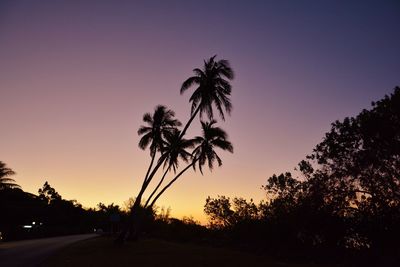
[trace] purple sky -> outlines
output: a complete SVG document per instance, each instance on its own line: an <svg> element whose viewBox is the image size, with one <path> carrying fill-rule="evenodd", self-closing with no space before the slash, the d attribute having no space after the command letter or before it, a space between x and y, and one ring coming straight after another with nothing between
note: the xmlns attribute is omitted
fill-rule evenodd
<svg viewBox="0 0 400 267"><path fill-rule="evenodd" d="M226 129L235 147L235 154L221 153L223 167L204 174L189 172L158 201L160 206L171 206L173 216L192 215L204 221L202 210L206 197L219 195L251 197L257 201L265 196L260 188L270 175L290 170L319 142L334 120L355 115L400 84L400 5L399 1L53 1L1 1L0 7L0 113L5 121L0 126L0 159L17 172L15 178L25 191L36 193L46 180L66 199L78 199L85 207L93 207L100 202L121 204L136 193L149 161L148 154L137 147L139 138L136 133L144 113L152 111L155 105L164 104L176 111L178 118L185 123L189 116L189 93L179 96L180 84L192 74L191 70L202 65L203 60L215 54L230 61L236 73L232 92L233 112L221 126ZM188 133L192 136L198 133L199 124L194 124Z"/></svg>

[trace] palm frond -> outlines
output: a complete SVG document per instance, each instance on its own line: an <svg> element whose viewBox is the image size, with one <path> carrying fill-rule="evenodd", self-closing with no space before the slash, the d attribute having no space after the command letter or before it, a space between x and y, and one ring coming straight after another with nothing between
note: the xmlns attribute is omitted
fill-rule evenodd
<svg viewBox="0 0 400 267"><path fill-rule="evenodd" d="M193 93L189 100L192 104L191 109L192 116L199 105L200 107L200 119L202 119L204 114L210 119L212 119L214 115L213 110L213 104L217 108L218 112L223 120L225 120L224 112L226 112L229 116L232 109L232 105L229 99L232 88L229 82L223 78L230 80L234 79L234 74L229 62L229 61L223 59L216 62L216 55L215 55L207 60L204 60L204 64L203 69L195 68L193 71L195 75L184 81L181 87L180 92L181 94L196 84L198 87L194 89Z"/></svg>
<svg viewBox="0 0 400 267"><path fill-rule="evenodd" d="M4 162L0 161L0 189L13 188L20 188L20 186L14 182L16 181L8 176L10 176L15 174L15 173L12 169L8 168Z"/></svg>
<svg viewBox="0 0 400 267"><path fill-rule="evenodd" d="M182 85L180 90L180 94L182 94L193 85L199 83L199 77L195 76L193 76L184 81Z"/></svg>
<svg viewBox="0 0 400 267"><path fill-rule="evenodd" d="M149 113L145 113L143 116L143 121L147 123L152 124L153 120L151 114Z"/></svg>

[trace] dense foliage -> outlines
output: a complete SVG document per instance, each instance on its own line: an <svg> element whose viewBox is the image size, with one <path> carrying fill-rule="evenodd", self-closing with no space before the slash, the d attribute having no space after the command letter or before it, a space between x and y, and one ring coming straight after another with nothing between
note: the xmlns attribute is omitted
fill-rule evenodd
<svg viewBox="0 0 400 267"><path fill-rule="evenodd" d="M271 176L263 187L267 196L267 201L258 205L242 201L247 212L240 212L236 197L232 203L227 197L206 200L205 213L209 216L211 226L222 228L231 237L239 237L238 241L264 247L278 255L339 260L340 256L354 258L363 262L373 263L375 259L382 265L394 263L399 250L400 224L400 88L396 87L393 93L372 105L372 109L362 111L358 116L334 122L331 129L306 159L300 162L295 176L288 172L283 174ZM238 235L245 225L247 234ZM250 214L243 217L239 214Z"/></svg>

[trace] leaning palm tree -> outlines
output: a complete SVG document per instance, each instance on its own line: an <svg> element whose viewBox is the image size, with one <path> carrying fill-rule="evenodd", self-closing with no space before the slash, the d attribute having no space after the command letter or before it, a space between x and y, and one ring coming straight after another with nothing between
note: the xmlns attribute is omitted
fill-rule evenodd
<svg viewBox="0 0 400 267"><path fill-rule="evenodd" d="M128 238L136 238L139 230L140 219L137 214L141 212L142 198L145 191L158 169L162 165L167 153L163 153L164 149L165 139L170 137L176 131L176 127L181 126L180 121L174 118L175 114L173 111L168 109L165 106L157 105L152 116L149 112L143 115L143 121L148 125L139 127L138 134L142 136L139 142L139 147L142 149L150 148L151 161L145 176L143 180L141 188L131 208L131 214L129 223L126 226L115 241L117 243L123 243ZM157 152L161 152L158 162L151 172L156 156Z"/></svg>
<svg viewBox="0 0 400 267"><path fill-rule="evenodd" d="M8 177L14 175L15 173L12 169L8 168L4 162L0 161L0 190L6 189L9 188L19 188L21 187L17 184L16 184L14 179Z"/></svg>
<svg viewBox="0 0 400 267"><path fill-rule="evenodd" d="M227 133L219 127L214 127L215 122L217 121L213 120L209 122L201 122L202 128L202 136L198 136L193 139L193 143L198 144L192 153L193 158L191 163L188 165L171 180L156 196L148 207L152 208L161 195L185 172L191 167L195 168L196 164L197 164L201 173L202 173L202 167L207 163L210 170L212 170L214 166L215 160L218 164L218 166L222 166L222 161L214 149L217 148L228 151L233 153L233 146L230 141L226 140L228 139Z"/></svg>
<svg viewBox="0 0 400 267"><path fill-rule="evenodd" d="M185 135L186 131L195 117L200 111L200 118L202 118L204 112L211 121L214 116L213 107L214 105L217 109L221 118L225 121L224 109L229 115L232 109L232 105L230 100L231 88L229 81L234 79L234 73L227 60L223 60L215 61L216 55L205 61L202 69L196 68L193 71L195 75L184 81L179 92L182 94L190 88L194 86L195 88L193 93L189 100L192 104L191 109L191 117L181 132L181 136Z"/></svg>
<svg viewBox="0 0 400 267"><path fill-rule="evenodd" d="M191 153L189 153L186 149L193 148L194 144L193 140L188 140L180 137L181 132L179 130L175 130L173 133L165 138L165 143L162 150L165 154L164 165L165 170L163 175L158 184L152 192L146 201L145 206L149 205L149 202L153 196L157 191L162 184L168 172L172 169L175 174L179 164L179 159L180 159L187 163L192 157Z"/></svg>
<svg viewBox="0 0 400 267"><path fill-rule="evenodd" d="M179 92L182 94L193 86L196 86L192 95L189 100L192 104L191 111L191 117L181 132L179 137L182 138L193 120L200 112L200 119L205 112L210 120L213 119L213 107L215 106L219 112L220 117L225 120L224 109L229 115L232 109L230 97L232 87L228 81L234 79L234 73L228 61L223 59L218 61L215 60L216 55L205 61L202 69L196 68L193 71L195 75L184 81ZM146 188L148 184L156 173L163 162L168 153L164 153L160 158L159 162L150 173L150 168L146 174L147 180L144 188Z"/></svg>
<svg viewBox="0 0 400 267"><path fill-rule="evenodd" d="M165 142L164 140L174 134L177 126L181 126L181 122L174 118L175 114L174 111L170 110L166 107L162 105L157 105L152 116L150 113L145 113L142 120L148 124L145 126L139 126L138 134L142 136L139 142L139 147L144 150L148 147L150 151L151 161L147 171L140 191L136 199L137 204L140 204L141 199L143 194L151 180L152 177L148 176L153 165L157 152L164 151L163 147ZM160 161L162 157L158 160Z"/></svg>
<svg viewBox="0 0 400 267"><path fill-rule="evenodd" d="M214 56L205 61L202 69L197 68L192 71L196 74L183 82L180 91L182 94L194 85L195 87L194 91L189 101L192 103L190 118L183 129L178 136L178 140L182 139L195 117L200 113L200 119L205 113L211 121L213 118L213 108L216 107L221 118L225 120L224 112L230 114L232 107L230 99L231 87L229 81L234 78L234 73L227 60L222 60L216 61ZM170 163L164 163L172 152L170 149L161 151L162 145L153 147L152 159L144 180L141 189L131 210L132 216L133 226L135 223L140 224L134 211L140 208L141 199L146 189L161 166L168 166L161 180L162 183L169 168L175 165L170 165ZM155 201L188 167L182 171L157 195ZM155 151L162 152L156 165L153 167ZM130 231L124 231L120 236L128 236ZM196 161L192 161L188 166L193 166ZM148 133L148 130L143 129L143 133ZM136 226L135 233L140 227ZM144 144L151 143L144 140ZM220 164L220 158L216 159ZM159 186L156 186L157 191Z"/></svg>

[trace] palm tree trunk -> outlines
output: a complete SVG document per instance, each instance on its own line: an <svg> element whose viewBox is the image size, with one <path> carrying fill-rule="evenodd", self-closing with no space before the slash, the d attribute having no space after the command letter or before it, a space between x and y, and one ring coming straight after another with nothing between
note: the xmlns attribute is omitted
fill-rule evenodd
<svg viewBox="0 0 400 267"><path fill-rule="evenodd" d="M199 159L196 159L184 169L172 180L160 191L151 203L149 207L153 207L155 203L158 199L173 183L187 170L195 164L198 160Z"/></svg>
<svg viewBox="0 0 400 267"><path fill-rule="evenodd" d="M148 176L153 165L156 153L157 152L153 152L152 154L152 158L148 169L146 173L146 175L144 179L144 182L143 183L147 180Z"/></svg>
<svg viewBox="0 0 400 267"><path fill-rule="evenodd" d="M152 158L148 169L146 173L146 175L144 179L140 190L135 200L134 204L131 208L131 212L133 211L135 207L140 205L142 196L143 196L144 192L147 187L147 183L149 174L151 170L152 165L153 166L156 154L155 152L153 153L152 154Z"/></svg>
<svg viewBox="0 0 400 267"><path fill-rule="evenodd" d="M193 113L191 117L183 129L180 135L180 138L182 138L185 134L188 128L192 122L193 120L197 115L200 110L200 103L199 105L196 109L194 113Z"/></svg>
<svg viewBox="0 0 400 267"><path fill-rule="evenodd" d="M165 154L162 154L157 164L148 176L147 179L144 180L141 188L130 211L130 215L127 223L124 228L118 236L114 242L114 243L119 245L123 244L126 240L130 239L135 240L137 239L140 233L140 219L138 214L143 194L154 176L159 168L165 160Z"/></svg>
<svg viewBox="0 0 400 267"><path fill-rule="evenodd" d="M168 172L170 168L169 166L166 171L164 173L161 180L160 181L156 187L148 198L146 202L144 207L146 208L148 205L150 201L153 196L157 191L158 189L161 185L164 180L166 175Z"/></svg>
<svg viewBox="0 0 400 267"><path fill-rule="evenodd" d="M141 199L151 179L149 179L149 174L153 165L155 158L156 153L154 152L152 156L151 162L149 167L146 173L146 175L143 181L142 186L135 200L134 204L132 208L132 210L134 206L139 206L141 202ZM153 175L154 177L154 174Z"/></svg>
<svg viewBox="0 0 400 267"><path fill-rule="evenodd" d="M140 205L142 197L145 191L153 178L157 171L164 161L166 157L166 155L164 154L162 154L159 160L159 161L145 181L143 183L141 189L138 194L135 200L134 204L131 209L131 213L135 213L134 212Z"/></svg>

